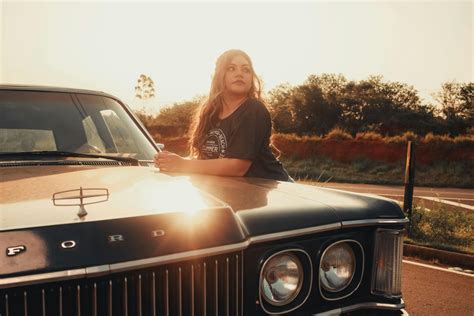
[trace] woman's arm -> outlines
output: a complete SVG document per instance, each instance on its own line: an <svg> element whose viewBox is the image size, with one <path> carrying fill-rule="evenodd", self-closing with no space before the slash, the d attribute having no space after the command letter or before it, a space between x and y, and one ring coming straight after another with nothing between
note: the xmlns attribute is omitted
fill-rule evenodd
<svg viewBox="0 0 474 316"><path fill-rule="evenodd" d="M171 172L199 173L206 174L228 176L244 176L250 167L252 162L250 160L229 158L213 159L201 160L184 158L176 154L169 152L160 152L155 155L155 163L162 171Z"/></svg>

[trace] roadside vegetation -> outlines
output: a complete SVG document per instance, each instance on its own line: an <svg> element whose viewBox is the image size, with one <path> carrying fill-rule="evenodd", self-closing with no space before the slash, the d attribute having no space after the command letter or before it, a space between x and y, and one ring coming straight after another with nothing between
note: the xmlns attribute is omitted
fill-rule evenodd
<svg viewBox="0 0 474 316"><path fill-rule="evenodd" d="M452 137L429 134L422 137L410 132L391 137L385 137L374 132L354 137L337 129L332 131L323 137L315 136L299 136L292 134L275 134L273 141L280 152L280 159L292 177L296 180L309 180L321 182L339 182L397 185L403 184L405 171L406 145L408 140L415 140L416 161L415 180L416 186L449 187L474 188L474 135ZM174 137L162 138L158 135L154 134L155 139L159 142L165 143L165 149L183 155L188 155L187 137Z"/></svg>
<svg viewBox="0 0 474 316"><path fill-rule="evenodd" d="M427 209L422 205L418 205L413 208L409 224L407 228L406 242L418 245L426 246L440 249L465 253L474 254L474 213L470 212L456 211L450 211L440 205L431 209Z"/></svg>
<svg viewBox="0 0 474 316"><path fill-rule="evenodd" d="M304 159L286 158L280 159L291 176L296 180L307 180L323 182L358 183L388 185L402 185L404 180L405 167L404 162L389 163L371 160L366 158L362 158L356 159L349 163L337 161L327 158L322 157ZM474 161L450 161L442 160L429 165L417 165L415 169L415 186L443 187L449 187L470 188L474 187L474 179L470 170L474 170Z"/></svg>
<svg viewBox="0 0 474 316"><path fill-rule="evenodd" d="M473 161L474 157L474 110L473 105L474 83L445 82L433 96L435 102L428 102L421 98L414 87L404 83L387 81L382 76L371 76L360 81L349 80L340 74L309 75L307 80L300 85L281 84L268 92L266 98L274 124L274 136L272 140L280 152L280 158L294 178L325 181L385 184L401 184L403 180L407 141L415 142L416 176L416 185L429 186L474 187ZM137 114L157 142L163 143L166 149L187 156L187 141L192 117L205 96L198 96L193 99L163 107L156 116L140 110ZM138 99L143 100L159 94L159 90L145 95L139 85L152 86L144 74L139 79L136 89Z"/></svg>

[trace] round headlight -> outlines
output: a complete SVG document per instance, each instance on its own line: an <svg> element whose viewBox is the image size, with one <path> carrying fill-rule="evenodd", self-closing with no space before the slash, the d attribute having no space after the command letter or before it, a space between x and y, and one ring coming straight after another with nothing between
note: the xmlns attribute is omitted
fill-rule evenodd
<svg viewBox="0 0 474 316"><path fill-rule="evenodd" d="M261 291L262 295L267 302L275 306L281 306L289 303L295 299L301 289L303 280L303 269L300 261L297 256L287 252L273 256L266 262L262 268L260 282Z"/></svg>
<svg viewBox="0 0 474 316"><path fill-rule="evenodd" d="M344 243L337 243L332 245L325 250L321 259L320 270L320 281L323 289L332 292L337 292L342 290L349 285L354 275L356 261L354 251L348 244L343 242Z"/></svg>

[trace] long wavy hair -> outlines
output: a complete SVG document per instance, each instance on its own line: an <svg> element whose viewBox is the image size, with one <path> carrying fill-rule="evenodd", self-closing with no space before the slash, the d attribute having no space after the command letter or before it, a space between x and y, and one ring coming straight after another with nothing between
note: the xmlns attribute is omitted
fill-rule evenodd
<svg viewBox="0 0 474 316"><path fill-rule="evenodd" d="M225 75L228 67L232 60L237 56L241 56L245 58L249 65L253 78L251 87L248 93L248 98L252 98L260 101L265 104L262 95L262 83L255 73L250 57L244 51L236 49L232 49L225 52L217 59L214 73L211 84L210 90L208 96L196 111L190 127L191 134L189 142L190 156L197 157L201 145L206 133L214 126L218 119L218 116L223 106L224 101L223 96L225 89Z"/></svg>

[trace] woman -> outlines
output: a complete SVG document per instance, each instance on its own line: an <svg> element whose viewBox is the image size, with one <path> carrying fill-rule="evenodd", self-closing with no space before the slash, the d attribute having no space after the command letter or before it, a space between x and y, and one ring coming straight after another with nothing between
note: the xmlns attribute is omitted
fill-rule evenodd
<svg viewBox="0 0 474 316"><path fill-rule="evenodd" d="M261 83L255 73L249 56L241 50L230 50L225 52L218 58L208 98L200 107L194 119L191 130L193 131L190 141L191 158L184 158L176 154L168 152L162 152L155 155L155 163L163 172L175 172L200 173L215 175L256 177L287 181L292 181L279 161L273 155L270 142L271 132L271 117L261 97Z"/></svg>

